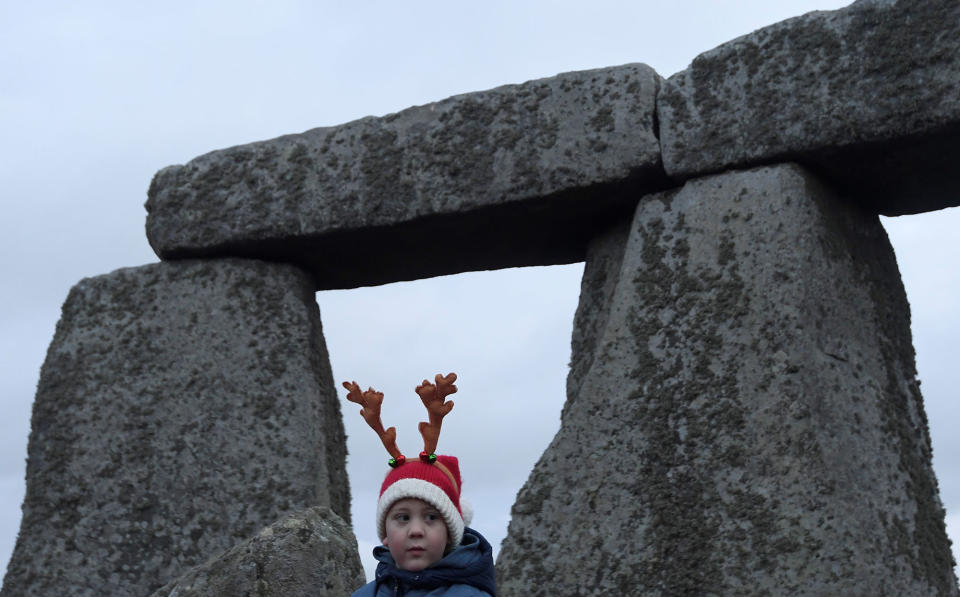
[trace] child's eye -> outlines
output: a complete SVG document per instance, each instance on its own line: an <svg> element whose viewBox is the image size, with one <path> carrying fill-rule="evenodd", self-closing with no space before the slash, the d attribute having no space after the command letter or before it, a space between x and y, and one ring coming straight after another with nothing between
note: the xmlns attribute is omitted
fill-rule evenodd
<svg viewBox="0 0 960 597"><path fill-rule="evenodd" d="M401 522L405 522L409 520L409 515L404 513L399 513L394 515L394 520L400 521Z"/></svg>

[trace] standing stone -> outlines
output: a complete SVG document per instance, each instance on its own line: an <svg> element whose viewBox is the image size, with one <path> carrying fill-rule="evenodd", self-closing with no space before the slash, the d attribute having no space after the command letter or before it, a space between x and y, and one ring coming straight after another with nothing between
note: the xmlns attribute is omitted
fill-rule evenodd
<svg viewBox="0 0 960 597"><path fill-rule="evenodd" d="M315 505L328 506L348 520L349 492L344 467L344 435L311 278L292 266L233 259L153 264L83 280L71 290L41 372L28 447L27 486L20 532L1 593L5 597L27 595L56 597L146 595L190 567L250 536L286 513Z"/></svg>
<svg viewBox="0 0 960 597"><path fill-rule="evenodd" d="M958 595L943 512L930 462L931 449L915 371L907 304L892 251L878 218L849 207L797 165L783 165L693 180L680 189L642 198L629 233L619 229L597 240L589 254L575 327L575 349L561 428L519 495L498 562L501 595ZM616 277L611 296L595 292Z"/></svg>
<svg viewBox="0 0 960 597"><path fill-rule="evenodd" d="M366 584L354 534L348 525L328 508L316 507L296 513L265 528L252 538L237 545L215 558L193 569L154 593L152 597L343 597Z"/></svg>
<svg viewBox="0 0 960 597"><path fill-rule="evenodd" d="M235 254L298 264L314 274L319 289L355 287L476 270L582 261L587 242L608 222L629 216L637 193L650 193L668 185L660 161L655 98L662 79L649 65L631 64L578 72L461 95L387 115L215 151L157 172L148 192L146 229L151 246L162 259Z"/></svg>

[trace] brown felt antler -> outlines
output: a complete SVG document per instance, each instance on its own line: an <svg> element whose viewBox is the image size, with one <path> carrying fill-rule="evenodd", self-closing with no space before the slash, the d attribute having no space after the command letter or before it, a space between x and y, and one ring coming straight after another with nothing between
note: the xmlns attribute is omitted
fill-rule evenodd
<svg viewBox="0 0 960 597"><path fill-rule="evenodd" d="M382 423L380 412L384 394L371 388L361 393L359 385L355 382L341 382L348 391L347 399L362 406L360 413L367 423L378 435L387 451L393 458L390 465L402 464L405 458L396 445L396 431L395 426L385 430Z"/></svg>
<svg viewBox="0 0 960 597"><path fill-rule="evenodd" d="M415 390L420 397L429 414L429 422L419 422L419 429L424 441L424 452L420 457L434 455L441 428L443 417L451 411L454 405L453 401L444 402L446 396L457 392L457 388L454 384L457 378L456 373L450 373L446 376L435 375L436 386L425 379Z"/></svg>

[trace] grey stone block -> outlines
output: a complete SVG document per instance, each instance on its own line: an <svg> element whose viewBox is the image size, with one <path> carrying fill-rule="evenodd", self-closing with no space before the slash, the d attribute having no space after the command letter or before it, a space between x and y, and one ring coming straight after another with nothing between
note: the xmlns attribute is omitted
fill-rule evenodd
<svg viewBox="0 0 960 597"><path fill-rule="evenodd" d="M240 255L296 263L315 274L319 288L353 287L481 269L564 263L582 260L587 241L606 223L631 212L637 195L665 187L654 115L656 91L662 79L645 64L562 74L554 77L463 95L378 118L369 117L345 124L212 152L183 165L167 167L156 174L148 192L147 235L161 259L217 255Z"/></svg>
<svg viewBox="0 0 960 597"><path fill-rule="evenodd" d="M667 79L658 98L664 166L669 175L683 179L733 168L791 160L803 163L874 212L890 215L922 212L960 204L960 179L956 165L960 160L960 4L952 0L861 0L842 10L815 12L772 25L724 44L695 58L689 68Z"/></svg>
<svg viewBox="0 0 960 597"><path fill-rule="evenodd" d="M576 316L575 346L594 354L577 354L569 378L574 393L564 410L561 427L518 496L498 561L499 595L958 595L948 543L910 340L909 311L891 247L876 216L851 207L799 166L784 165L691 180L682 189L642 198L628 236L617 228L595 243L588 254L582 300ZM619 261L619 276L610 298L595 296L596 285L605 287Z"/></svg>
<svg viewBox="0 0 960 597"><path fill-rule="evenodd" d="M310 277L293 266L236 259L153 264L83 280L70 291L39 379L28 450L27 487L19 536L0 594L50 596L146 595L190 567L250 536L285 513L316 505L329 506L343 518L349 518L349 491L344 466L344 433Z"/></svg>
<svg viewBox="0 0 960 597"><path fill-rule="evenodd" d="M271 596L294 597L345 597L364 584L365 580L354 534L348 525L328 508L317 507L296 513L262 530L258 534L188 572L154 593L151 597L264 597Z"/></svg>

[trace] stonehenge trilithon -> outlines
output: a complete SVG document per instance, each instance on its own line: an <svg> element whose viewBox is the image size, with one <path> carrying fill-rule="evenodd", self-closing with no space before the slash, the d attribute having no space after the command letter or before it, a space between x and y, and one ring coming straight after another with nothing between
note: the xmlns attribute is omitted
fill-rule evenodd
<svg viewBox="0 0 960 597"><path fill-rule="evenodd" d="M121 270L79 282L70 293L42 370L33 415L23 519L19 538L4 581L3 597L27 595L144 595L292 511L316 505L329 506L342 517L349 520L349 492L344 467L343 429L310 278L294 267L247 260L231 259L157 264Z"/></svg>
<svg viewBox="0 0 960 597"><path fill-rule="evenodd" d="M799 166L783 165L693 180L679 190L642 197L628 235L622 227L597 241L588 256L577 323L575 352L561 428L520 493L498 561L501 595L956 595L956 588L913 360L908 310L892 251L876 216L848 206ZM597 301L595 291L613 286L612 293Z"/></svg>
<svg viewBox="0 0 960 597"><path fill-rule="evenodd" d="M943 0L861 0L842 10L805 14L721 45L666 80L642 63L577 72L455 97L392 114L221 150L158 171L147 192L147 238L163 262L83 280L71 291L42 371L34 408L21 530L1 597L98 595L184 594L276 588L296 576L299 590L334 591L356 582L342 424L313 291L387 283L466 271L586 261L561 429L519 494L498 563L502 595L958 595L910 341L909 312L893 254L876 214L909 214L960 204L960 3ZM250 581L250 566L272 571Z"/></svg>

